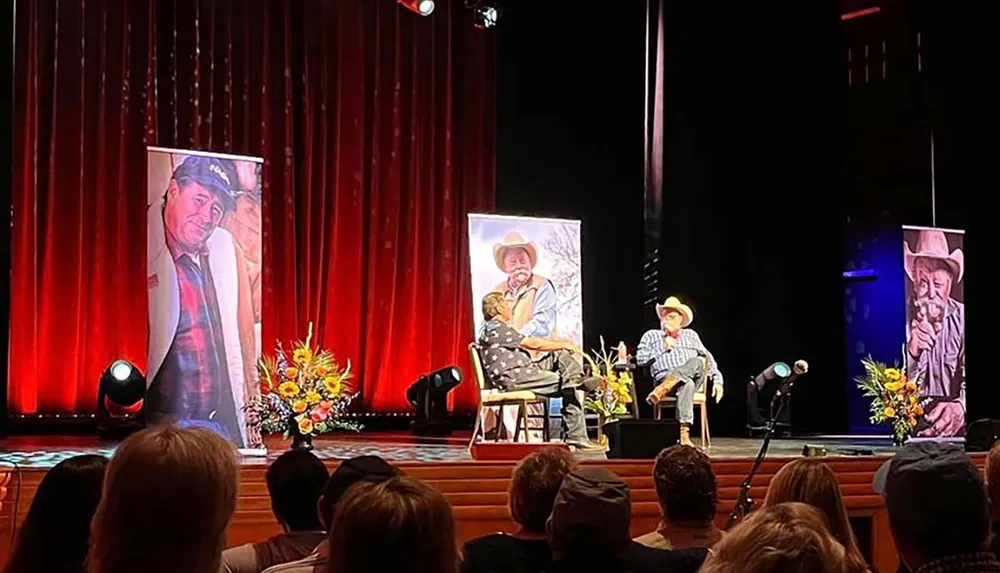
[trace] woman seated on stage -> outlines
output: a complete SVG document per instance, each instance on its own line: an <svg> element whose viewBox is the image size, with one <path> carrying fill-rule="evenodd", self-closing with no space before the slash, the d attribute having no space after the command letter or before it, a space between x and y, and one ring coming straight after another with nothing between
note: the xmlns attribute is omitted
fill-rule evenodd
<svg viewBox="0 0 1000 573"><path fill-rule="evenodd" d="M83 573L90 539L90 524L100 498L108 460L100 455L81 455L64 460L53 467L42 479L23 523L5 573Z"/></svg>
<svg viewBox="0 0 1000 573"><path fill-rule="evenodd" d="M803 503L792 502L767 506L753 513L743 522L727 534L709 556L699 573L842 573L851 571L844 547L832 536L826 526L824 517L818 509Z"/></svg>
<svg viewBox="0 0 1000 573"><path fill-rule="evenodd" d="M788 502L801 502L814 507L823 513L832 535L845 549L848 566L847 573L863 573L870 570L859 549L849 521L846 508L835 475L828 465L816 458L801 458L786 465L779 470L771 481L764 503L764 508Z"/></svg>

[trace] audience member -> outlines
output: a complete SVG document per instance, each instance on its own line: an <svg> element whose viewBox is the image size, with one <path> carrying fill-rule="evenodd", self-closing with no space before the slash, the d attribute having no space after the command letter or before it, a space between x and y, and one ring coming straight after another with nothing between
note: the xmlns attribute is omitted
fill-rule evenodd
<svg viewBox="0 0 1000 573"><path fill-rule="evenodd" d="M377 456L367 455L344 460L331 475L317 504L318 517L323 527L327 529L332 522L336 506L349 488L358 483L381 483L399 475L399 471ZM325 538L312 553L305 558L269 568L264 573L318 573L325 572L328 566L329 544Z"/></svg>
<svg viewBox="0 0 1000 573"><path fill-rule="evenodd" d="M884 496L891 530L901 559L907 569L916 573L976 573L1000 571L1000 563L994 555L986 550L989 527L988 500L984 483L977 468L959 445L921 441L908 443L876 472L872 487Z"/></svg>
<svg viewBox="0 0 1000 573"><path fill-rule="evenodd" d="M631 517L630 489L614 472L598 467L584 467L570 472L564 479L556 496L551 515L547 523L547 537L552 551L553 561L546 570L551 573L600 571L610 573L626 571L624 559L631 543L629 532Z"/></svg>
<svg viewBox="0 0 1000 573"><path fill-rule="evenodd" d="M457 573L459 569L459 556L451 507L442 494L419 480L401 475L379 484L359 483L351 487L338 504L329 533L329 554L328 573Z"/></svg>
<svg viewBox="0 0 1000 573"><path fill-rule="evenodd" d="M323 462L310 452L302 450L289 450L280 455L269 467L266 474L266 482L273 513L283 532L263 542L243 545L223 551L223 570L227 573L258 573L270 567L302 559L310 555L326 537L318 516L317 505L330 474Z"/></svg>
<svg viewBox="0 0 1000 573"><path fill-rule="evenodd" d="M850 573L863 573L868 570L868 566L857 545L849 520L846 509L836 477L828 465L818 458L801 458L786 465L780 469L771 481L764 504L765 507L788 502L801 502L812 506L823 513L832 536L845 548Z"/></svg>
<svg viewBox="0 0 1000 573"><path fill-rule="evenodd" d="M108 467L104 490L92 524L92 542L88 563L89 573L217 573L220 569L226 529L236 507L237 493L237 465L233 446L218 434L203 428L182 429L169 426L161 426L140 431L122 442Z"/></svg>
<svg viewBox="0 0 1000 573"><path fill-rule="evenodd" d="M769 506L752 513L745 521L729 532L715 548L700 571L704 573L844 573L848 566L844 548L828 531L823 515L817 508L801 503L791 502Z"/></svg>
<svg viewBox="0 0 1000 573"><path fill-rule="evenodd" d="M662 518L657 530L637 538L637 542L652 548L669 549L710 548L722 538L722 533L714 524L718 505L716 478L707 455L695 447L678 445L663 450L656 459L653 471L654 485L661 511Z"/></svg>
<svg viewBox="0 0 1000 573"><path fill-rule="evenodd" d="M548 448L529 455L519 462L514 469L508 492L508 500L511 516L520 528L512 535L501 533L490 535L468 542L463 549L464 559L462 571L466 573L537 573L552 559L546 536L546 523L551 513L556 496L566 475L577 467L571 452L562 449Z"/></svg>
<svg viewBox="0 0 1000 573"><path fill-rule="evenodd" d="M81 455L64 460L47 472L39 484L29 509L22 524L5 573L83 573L90 539L90 524L99 501L108 460L98 455Z"/></svg>
<svg viewBox="0 0 1000 573"><path fill-rule="evenodd" d="M991 534L989 544L990 551L996 556L1000 557L1000 441L990 449L985 465L985 484L987 489L989 510L990 510Z"/></svg>

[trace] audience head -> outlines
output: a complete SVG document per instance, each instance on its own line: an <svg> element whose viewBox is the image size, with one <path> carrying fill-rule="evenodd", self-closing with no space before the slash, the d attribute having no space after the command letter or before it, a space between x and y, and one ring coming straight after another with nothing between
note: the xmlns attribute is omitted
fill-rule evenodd
<svg viewBox="0 0 1000 573"><path fill-rule="evenodd" d="M764 504L770 506L788 502L801 502L814 507L823 513L832 536L845 547L851 571L868 571L868 566L858 548L836 477L830 467L817 458L801 458L786 465L780 469L771 481Z"/></svg>
<svg viewBox="0 0 1000 573"><path fill-rule="evenodd" d="M715 476L708 456L699 449L689 446L677 445L665 449L657 456L653 471L654 485L664 520L676 525L696 527L703 527L713 524L717 510L717 485Z"/></svg>
<svg viewBox="0 0 1000 573"><path fill-rule="evenodd" d="M82 572L87 555L90 535L90 524L99 501L108 460L102 456L92 455L81 455L64 460L47 472L39 484L31 505L21 525L17 540L5 571L11 573L44 571L54 573Z"/></svg>
<svg viewBox="0 0 1000 573"><path fill-rule="evenodd" d="M843 573L848 570L844 547L829 534L823 515L818 509L802 503L790 502L765 507L753 513L742 523L727 534L708 557L699 573Z"/></svg>
<svg viewBox="0 0 1000 573"><path fill-rule="evenodd" d="M329 528L329 573L458 573L459 556L451 507L442 494L419 480L399 475L381 483L358 483L351 487L337 505L332 524Z"/></svg>
<svg viewBox="0 0 1000 573"><path fill-rule="evenodd" d="M289 450L280 455L269 467L266 474L266 481L273 513L286 531L317 531L323 529L317 513L317 503L323 492L329 473L323 462L310 452L302 450Z"/></svg>
<svg viewBox="0 0 1000 573"><path fill-rule="evenodd" d="M88 566L91 573L217 573L225 543L225 531L236 506L237 492L237 465L233 446L217 434L202 428L181 429L169 425L142 430L122 442L108 466L104 491L92 525L92 542Z"/></svg>
<svg viewBox="0 0 1000 573"><path fill-rule="evenodd" d="M992 447L987 456L985 466L985 483L987 490L992 521L996 522L1000 521L1000 441Z"/></svg>
<svg viewBox="0 0 1000 573"><path fill-rule="evenodd" d="M884 496L889 516L890 527L901 558L911 571L931 561L940 558L984 550L989 530L988 503L984 483L976 467L960 446L953 444L922 441L908 443L877 471L873 484L874 489Z"/></svg>
<svg viewBox="0 0 1000 573"><path fill-rule="evenodd" d="M556 497L547 526L548 539L555 559L584 558L594 561L621 558L631 542L630 535L631 508L629 488L617 475L607 469L596 467L587 467L574 470L565 477Z"/></svg>
<svg viewBox="0 0 1000 573"><path fill-rule="evenodd" d="M381 483L402 474L380 457L372 455L365 455L343 461L329 477L318 503L319 518L324 526L329 526L333 521L334 512L343 495L354 485L361 482L372 483Z"/></svg>
<svg viewBox="0 0 1000 573"><path fill-rule="evenodd" d="M566 475L577 466L572 454L567 450L556 448L547 448L531 454L520 461L514 469L508 492L509 504L512 517L525 531L544 534L547 520L551 514L556 496Z"/></svg>

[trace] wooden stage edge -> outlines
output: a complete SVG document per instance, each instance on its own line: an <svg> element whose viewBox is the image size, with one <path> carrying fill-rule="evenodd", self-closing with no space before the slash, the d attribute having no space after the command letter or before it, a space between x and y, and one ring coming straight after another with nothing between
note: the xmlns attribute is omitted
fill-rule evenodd
<svg viewBox="0 0 1000 573"><path fill-rule="evenodd" d="M400 462L396 464L406 473L424 480L444 493L453 507L460 541L499 531L513 531L514 525L509 517L506 491L514 462L461 461L457 462ZM882 498L871 489L872 477L886 457L826 457L826 461L836 473L863 551L878 571L895 571L898 563ZM243 465L241 469L238 507L229 528L228 543L234 545L263 539L279 531L271 513L264 479L265 465ZM631 487L633 504L632 533L637 535L650 531L657 525L659 514L651 473L652 460L600 460L581 463L604 466L620 475ZM10 482L0 515L0 563L5 563L10 548L13 519L21 520L29 506L39 482L47 470L42 468L24 468ZM719 486L719 524L723 523L737 498L740 484L750 470L753 460L748 458L720 458L712 459ZM773 476L783 466L796 457L770 457L764 462L752 484L751 498L761 501ZM976 455L976 461L981 467L985 456ZM327 463L333 469L339 462L330 459Z"/></svg>

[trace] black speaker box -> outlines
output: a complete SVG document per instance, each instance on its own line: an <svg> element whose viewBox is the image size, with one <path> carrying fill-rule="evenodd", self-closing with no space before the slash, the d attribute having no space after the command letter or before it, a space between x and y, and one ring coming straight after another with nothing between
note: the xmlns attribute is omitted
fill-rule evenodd
<svg viewBox="0 0 1000 573"><path fill-rule="evenodd" d="M679 423L675 420L629 419L622 419L616 422L605 425L604 432L608 438L609 446L607 457L611 459L654 459L662 449L675 445L679 442Z"/></svg>
<svg viewBox="0 0 1000 573"><path fill-rule="evenodd" d="M988 452L1000 439L1000 420L990 419L982 419L971 423L967 427L965 439L965 450L971 452Z"/></svg>

